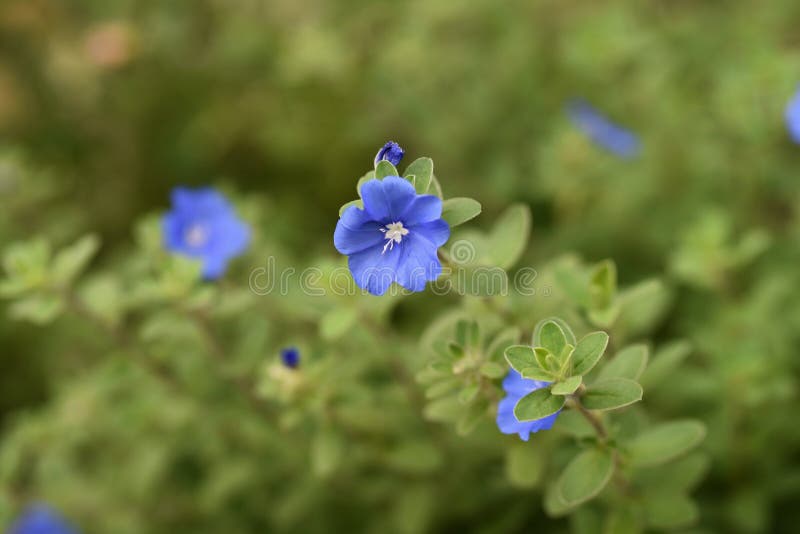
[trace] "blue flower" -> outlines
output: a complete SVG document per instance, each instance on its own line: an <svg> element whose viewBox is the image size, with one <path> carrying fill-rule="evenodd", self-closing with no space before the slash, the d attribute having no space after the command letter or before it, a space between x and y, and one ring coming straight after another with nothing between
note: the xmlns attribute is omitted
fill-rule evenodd
<svg viewBox="0 0 800 534"><path fill-rule="evenodd" d="M294 369L298 367L300 362L300 354L298 349L294 347L287 347L280 351L281 358L284 365L289 368Z"/></svg>
<svg viewBox="0 0 800 534"><path fill-rule="evenodd" d="M787 128L791 138L795 143L800 144L800 87L790 100L786 108L785 117Z"/></svg>
<svg viewBox="0 0 800 534"><path fill-rule="evenodd" d="M376 167L380 160L387 160L393 165L397 166L404 156L404 150L395 142L389 141L379 150L375 157L374 164Z"/></svg>
<svg viewBox="0 0 800 534"><path fill-rule="evenodd" d="M179 187L171 192L172 210L163 217L162 224L165 247L174 252L203 260L203 275L205 279L212 280L222 276L230 259L241 254L248 246L250 239L250 228L237 217L232 206L225 197L211 187L190 189Z"/></svg>
<svg viewBox="0 0 800 534"><path fill-rule="evenodd" d="M395 176L387 176L383 180L373 179L363 184L361 191L364 209L351 205L342 215L337 224L334 234L334 245L340 253L348 256L348 265L357 285L375 295L383 295L394 281L410 291L423 291L427 281L434 281L441 274L442 267L437 255L437 249L448 240L450 232L449 225L441 218L442 202L437 196L416 194L414 187L405 179Z"/></svg>
<svg viewBox="0 0 800 534"><path fill-rule="evenodd" d="M530 393L549 385L549 382L525 379L515 369L510 369L502 384L507 395L499 402L496 422L501 432L505 434L511 434L518 433L522 440L528 441L530 433L542 430L549 430L553 425L560 411L544 418L536 420L522 422L517 419L514 413L514 409L519 400Z"/></svg>
<svg viewBox="0 0 800 534"><path fill-rule="evenodd" d="M623 158L629 159L639 155L641 144L637 136L632 132L614 123L584 100L572 100L567 107L567 113L572 123L596 144Z"/></svg>
<svg viewBox="0 0 800 534"><path fill-rule="evenodd" d="M77 531L72 528L59 514L44 504L37 504L27 508L23 515L8 529L7 534L77 534Z"/></svg>

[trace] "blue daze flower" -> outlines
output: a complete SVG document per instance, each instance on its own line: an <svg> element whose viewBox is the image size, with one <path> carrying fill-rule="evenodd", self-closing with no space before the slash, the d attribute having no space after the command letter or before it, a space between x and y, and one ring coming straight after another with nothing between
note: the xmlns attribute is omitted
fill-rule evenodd
<svg viewBox="0 0 800 534"><path fill-rule="evenodd" d="M549 382L526 379L514 369L510 369L502 384L507 395L499 402L496 422L501 432L505 434L512 434L517 433L523 441L528 441L530 433L542 430L549 430L553 425L560 411L544 418L536 420L522 422L517 419L514 413L514 409L519 400L530 393L549 385Z"/></svg>
<svg viewBox="0 0 800 534"><path fill-rule="evenodd" d="M393 165L398 165L404 156L404 150L395 142L389 141L379 150L375 157L374 164L376 167L380 160L387 160Z"/></svg>
<svg viewBox="0 0 800 534"><path fill-rule="evenodd" d="M280 351L281 358L284 366L289 368L294 369L298 367L300 362L300 354L298 349L294 347L287 347Z"/></svg>
<svg viewBox="0 0 800 534"><path fill-rule="evenodd" d="M58 513L49 507L43 504L36 504L29 507L17 521L9 527L7 534L77 534L77 531L72 528Z"/></svg>
<svg viewBox="0 0 800 534"><path fill-rule="evenodd" d="M241 254L248 246L250 239L250 228L236 216L233 207L224 196L214 189L209 187L194 189L179 187L171 192L172 210L165 215L162 221L162 227L165 245L168 250L190 257L201 259L203 263L203 277L208 280L216 279L223 275L230 259Z"/></svg>
<svg viewBox="0 0 800 534"><path fill-rule="evenodd" d="M799 88L787 105L785 113L785 117L787 128L791 138L795 143L800 144L800 88Z"/></svg>
<svg viewBox="0 0 800 534"><path fill-rule="evenodd" d="M394 281L410 291L423 291L427 281L434 281L443 270L436 250L448 240L450 233L449 225L441 218L442 200L432 195L418 195L409 181L396 176L387 176L383 180L373 179L362 184L361 193L364 207L350 206L342 215L337 224L334 234L334 245L339 252L348 256L348 265L357 285L375 295L383 295Z"/></svg>
<svg viewBox="0 0 800 534"><path fill-rule="evenodd" d="M641 148L640 140L634 133L614 123L584 100L571 100L567 106L567 114L574 125L595 143L620 157L629 159L638 155Z"/></svg>

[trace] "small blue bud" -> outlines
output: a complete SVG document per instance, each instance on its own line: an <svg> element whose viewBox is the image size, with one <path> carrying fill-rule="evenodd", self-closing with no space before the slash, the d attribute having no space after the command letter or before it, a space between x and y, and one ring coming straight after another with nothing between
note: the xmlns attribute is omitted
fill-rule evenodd
<svg viewBox="0 0 800 534"><path fill-rule="evenodd" d="M380 160L387 160L393 165L398 165L404 156L404 150L395 142L389 141L379 150L375 157L374 164L376 167Z"/></svg>
<svg viewBox="0 0 800 534"><path fill-rule="evenodd" d="M298 367L300 362L300 354L298 349L294 347L287 347L280 351L281 358L284 365L289 368L294 369Z"/></svg>

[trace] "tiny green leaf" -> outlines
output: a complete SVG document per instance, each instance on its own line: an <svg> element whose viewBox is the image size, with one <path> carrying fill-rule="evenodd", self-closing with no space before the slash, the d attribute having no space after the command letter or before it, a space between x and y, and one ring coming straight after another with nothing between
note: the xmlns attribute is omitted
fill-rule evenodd
<svg viewBox="0 0 800 534"><path fill-rule="evenodd" d="M83 237L70 246L65 248L58 252L54 258L51 270L53 278L56 282L64 284L71 282L80 274L98 250L100 245L100 240L96 235L90 234Z"/></svg>
<svg viewBox="0 0 800 534"><path fill-rule="evenodd" d="M648 347L643 344L636 344L624 348L611 360L602 368L598 376L599 379L618 377L634 380L638 380L647 365L648 359Z"/></svg>
<svg viewBox="0 0 800 534"><path fill-rule="evenodd" d="M480 372L482 375L492 379L503 377L507 372L507 368L501 364L491 361L487 361L481 365Z"/></svg>
<svg viewBox="0 0 800 534"><path fill-rule="evenodd" d="M609 410L621 408L639 401L642 399L643 391L641 386L635 381L623 378L613 378L599 381L588 387L586 392L581 399L582 403L587 409L596 410Z"/></svg>
<svg viewBox="0 0 800 534"><path fill-rule="evenodd" d="M523 204L515 204L508 208L494 225L489 236L489 255L494 265L506 269L511 268L518 260L526 248L529 236L531 223L531 216L529 207Z"/></svg>
<svg viewBox="0 0 800 534"><path fill-rule="evenodd" d="M567 466L557 483L557 489L562 501L569 507L574 507L593 498L599 494L608 483L614 471L613 453L607 449L591 449L578 454Z"/></svg>
<svg viewBox="0 0 800 534"><path fill-rule="evenodd" d="M506 475L510 483L517 488L524 488L528 489L536 487L547 464L544 450L540 447L531 447L523 443L517 443L508 448L506 454Z"/></svg>
<svg viewBox="0 0 800 534"><path fill-rule="evenodd" d="M576 375L554 384L551 389L551 393L554 395L569 395L575 392L582 382L582 376Z"/></svg>
<svg viewBox="0 0 800 534"><path fill-rule="evenodd" d="M645 519L649 526L658 529L674 529L689 526L699 518L699 512L697 506L688 496L681 494L674 494L658 491L646 495L643 501Z"/></svg>
<svg viewBox="0 0 800 534"><path fill-rule="evenodd" d="M505 349L505 357L511 367L520 373L525 369L539 366L532 347L521 345L513 345Z"/></svg>
<svg viewBox="0 0 800 534"><path fill-rule="evenodd" d="M379 179L389 176L399 176L399 173L393 164L386 160L380 160L375 169L375 177Z"/></svg>
<svg viewBox="0 0 800 534"><path fill-rule="evenodd" d="M535 346L544 348L554 355L560 355L567 344L567 339L565 334L560 325L553 320L547 319L537 325L534 335Z"/></svg>
<svg viewBox="0 0 800 534"><path fill-rule="evenodd" d="M641 378L642 386L648 389L654 387L663 381L663 379L676 369L681 363L691 352L691 346L687 341L681 340L670 343L659 350L655 353L651 361Z"/></svg>
<svg viewBox="0 0 800 534"><path fill-rule="evenodd" d="M474 199L461 197L449 198L443 202L442 214L442 218L449 224L451 228L464 223L472 219L481 213L481 204Z"/></svg>
<svg viewBox="0 0 800 534"><path fill-rule="evenodd" d="M346 308L340 309L336 308L326 313L322 316L319 326L320 336L326 340L334 340L339 338L351 328L355 323L358 317L357 311L352 308Z"/></svg>
<svg viewBox="0 0 800 534"><path fill-rule="evenodd" d="M414 176L414 183L417 194L435 194L431 189L433 170L433 159L426 157L422 157L414 161L407 167L403 176L408 179L409 177Z"/></svg>
<svg viewBox="0 0 800 534"><path fill-rule="evenodd" d="M592 310L604 310L610 307L616 295L616 284L617 276L615 264L609 260L605 260L594 267L590 276L590 285L589 289L590 301L590 306Z"/></svg>
<svg viewBox="0 0 800 534"><path fill-rule="evenodd" d="M551 382L554 380L554 374L546 369L538 367L529 367L524 369L520 373L523 378L542 381Z"/></svg>
<svg viewBox="0 0 800 534"><path fill-rule="evenodd" d="M573 374L585 375L595 366L602 356L608 344L609 336L604 332L599 331L586 334L577 344L572 354Z"/></svg>
<svg viewBox="0 0 800 534"><path fill-rule="evenodd" d="M542 388L534 391L521 399L515 406L514 413L517 419L522 422L537 420L551 415L562 409L566 401L565 397L552 395L549 388Z"/></svg>
<svg viewBox="0 0 800 534"><path fill-rule="evenodd" d="M629 445L628 450L630 455L631 463L638 466L649 466L664 463L681 455L697 445L704 438L706 431L705 426L701 422L694 420L680 420L658 425L637 436Z"/></svg>

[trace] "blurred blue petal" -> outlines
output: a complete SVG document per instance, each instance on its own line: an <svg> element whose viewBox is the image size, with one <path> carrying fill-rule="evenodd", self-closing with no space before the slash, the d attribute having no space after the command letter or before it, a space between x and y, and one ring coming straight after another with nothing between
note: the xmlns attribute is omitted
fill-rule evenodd
<svg viewBox="0 0 800 534"><path fill-rule="evenodd" d="M628 159L637 156L642 148L639 138L631 131L613 122L584 100L577 99L569 102L567 106L567 113L573 124L596 144L621 157Z"/></svg>

